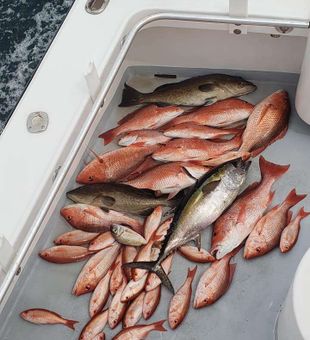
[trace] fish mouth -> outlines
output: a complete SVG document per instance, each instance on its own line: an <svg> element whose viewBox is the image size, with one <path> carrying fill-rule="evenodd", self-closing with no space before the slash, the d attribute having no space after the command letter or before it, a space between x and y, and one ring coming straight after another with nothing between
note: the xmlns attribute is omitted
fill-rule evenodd
<svg viewBox="0 0 310 340"><path fill-rule="evenodd" d="M242 95L246 95L255 91L256 91L257 87L256 85L248 81L245 81L242 83L244 91L242 91Z"/></svg>

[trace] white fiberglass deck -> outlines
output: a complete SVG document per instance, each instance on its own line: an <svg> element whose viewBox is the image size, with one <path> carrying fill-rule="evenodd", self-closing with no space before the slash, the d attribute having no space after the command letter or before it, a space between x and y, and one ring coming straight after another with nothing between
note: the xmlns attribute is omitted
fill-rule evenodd
<svg viewBox="0 0 310 340"><path fill-rule="evenodd" d="M267 255L247 262L238 254L233 261L237 263L236 272L231 286L227 293L214 305L200 310L191 309L182 325L173 332L166 322L165 326L169 330L165 333L152 332L149 339L193 339L224 340L228 339L249 340L274 339L274 332L277 316L288 290L299 261L310 245L310 219L303 222L299 240L291 252L283 255L276 249ZM59 215L59 209L69 202L65 197L64 191L54 210L42 235L35 246L3 311L0 316L0 340L28 340L77 339L82 328L89 319L88 310L89 294L78 297L71 295L71 290L77 276L84 263L58 265L45 262L37 256L38 250L51 246L55 236L70 229L67 224ZM310 193L310 180L307 172L310 167L309 149L310 145L310 127L301 121L293 107L288 132L285 138L270 146L263 154L267 160L281 164L291 164L289 171L275 184L276 194L273 204L279 203L294 186L298 193ZM147 91L154 87L154 73L166 73L177 74L179 79L185 76L210 73L210 70L194 69L182 69L147 67L135 67L127 71L89 144L91 148L100 153L116 146L110 145L104 149L101 140L97 139L98 134L114 126L119 119L134 108L118 108L124 80L130 77L129 83ZM298 76L290 74L220 70L229 74L238 74L255 83L258 87L257 91L243 98L255 103L281 87L289 92L292 105ZM61 326L38 326L25 322L19 316L19 312L29 308L45 308L55 311L68 318L80 321L75 332ZM187 268L196 265L176 254L170 278L176 290L183 282L187 273ZM171 294L163 287L161 302L155 313L148 322L156 321L167 318L167 307ZM75 162L78 166L67 187L66 191L76 186L74 179L76 174L91 157L88 152L82 159ZM249 171L247 183L260 179L256 158ZM194 292L201 273L210 265L200 265L193 284ZM209 248L209 232L205 231L203 247ZM106 327L105 332L108 339L119 331L120 327L112 332ZM306 198L298 207L304 205L306 210L310 210L310 199Z"/></svg>

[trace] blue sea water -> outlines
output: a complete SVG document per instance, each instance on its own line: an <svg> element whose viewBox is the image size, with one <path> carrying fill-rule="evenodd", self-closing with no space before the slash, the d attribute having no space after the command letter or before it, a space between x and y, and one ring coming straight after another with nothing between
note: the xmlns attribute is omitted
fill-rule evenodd
<svg viewBox="0 0 310 340"><path fill-rule="evenodd" d="M23 92L28 83L69 10L74 0L0 0L0 134L3 129Z"/></svg>

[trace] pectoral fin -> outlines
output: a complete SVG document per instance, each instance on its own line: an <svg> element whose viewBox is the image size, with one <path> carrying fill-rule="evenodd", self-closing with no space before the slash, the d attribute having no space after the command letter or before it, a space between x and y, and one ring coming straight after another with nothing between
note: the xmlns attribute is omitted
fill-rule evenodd
<svg viewBox="0 0 310 340"><path fill-rule="evenodd" d="M200 252L201 248L201 234L199 233L193 240L196 247L197 247Z"/></svg>
<svg viewBox="0 0 310 340"><path fill-rule="evenodd" d="M101 196L101 200L104 205L110 207L112 207L115 203L115 199L113 197L109 196Z"/></svg>

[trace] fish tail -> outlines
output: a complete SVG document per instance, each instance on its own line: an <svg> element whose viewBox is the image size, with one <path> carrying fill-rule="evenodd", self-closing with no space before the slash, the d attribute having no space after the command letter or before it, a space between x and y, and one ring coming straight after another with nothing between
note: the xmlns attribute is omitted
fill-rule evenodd
<svg viewBox="0 0 310 340"><path fill-rule="evenodd" d="M110 143L119 133L119 131L118 127L111 129L99 135L98 137L104 139L104 143L105 145Z"/></svg>
<svg viewBox="0 0 310 340"><path fill-rule="evenodd" d="M285 203L290 207L291 207L295 205L302 200L308 195L304 194L299 195L297 194L295 189L294 189L292 190L291 190L287 197L286 196Z"/></svg>
<svg viewBox="0 0 310 340"><path fill-rule="evenodd" d="M197 270L197 265L192 269L188 268L188 273L187 277L191 279L192 280L193 280Z"/></svg>
<svg viewBox="0 0 310 340"><path fill-rule="evenodd" d="M164 286L166 286L174 295L174 289L172 283L163 269L161 265L158 261L151 261L149 262L143 261L139 262L135 262L127 263L123 264L123 267L132 268L138 268L147 270L152 272L156 274L160 279Z"/></svg>
<svg viewBox="0 0 310 340"><path fill-rule="evenodd" d="M289 210L287 213L287 219L286 223L287 225L291 222L293 214L293 212Z"/></svg>
<svg viewBox="0 0 310 340"><path fill-rule="evenodd" d="M291 165L279 165L268 161L262 156L260 156L259 160L259 164L261 172L263 178L269 179L273 179L275 180L279 178L285 173L286 173L290 166Z"/></svg>
<svg viewBox="0 0 310 340"><path fill-rule="evenodd" d="M162 320L154 323L153 322L154 330L159 331L168 331L163 327L163 323L164 324L166 320Z"/></svg>
<svg viewBox="0 0 310 340"><path fill-rule="evenodd" d="M309 214L310 216L310 212L306 212L304 209L304 207L303 207L299 210L298 215L301 219L302 219L308 216Z"/></svg>
<svg viewBox="0 0 310 340"><path fill-rule="evenodd" d="M65 325L70 328L70 329L75 330L75 324L79 322L78 321L72 320L66 320Z"/></svg>
<svg viewBox="0 0 310 340"><path fill-rule="evenodd" d="M119 103L119 107L126 107L141 104L143 103L143 99L144 95L135 89L131 87L125 83L124 88L122 95L122 100L120 104Z"/></svg>

